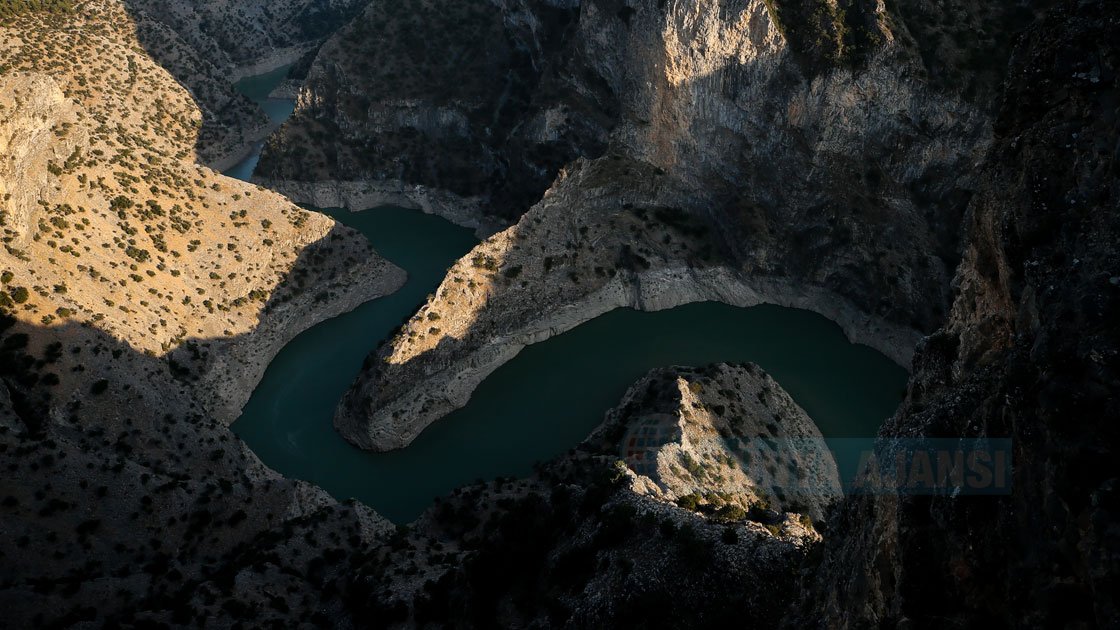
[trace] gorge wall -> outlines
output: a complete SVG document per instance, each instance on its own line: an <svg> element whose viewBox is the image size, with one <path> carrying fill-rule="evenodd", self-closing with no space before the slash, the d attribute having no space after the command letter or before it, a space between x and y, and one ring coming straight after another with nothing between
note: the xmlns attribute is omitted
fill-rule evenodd
<svg viewBox="0 0 1120 630"><path fill-rule="evenodd" d="M1063 2L1021 40L1008 72L995 126L996 137L980 175L980 185L968 212L965 255L954 281L956 297L948 323L920 346L908 398L882 432L885 437L1010 437L1013 450L1013 487L1009 496L867 497L849 501L836 517L821 568L808 582L813 604L794 608L796 624L826 618L838 625L894 625L910 621L942 625L1109 627L1120 622L1117 600L1116 474L1112 463L1118 443L1120 368L1120 269L1118 197L1120 142L1117 78L1120 55L1105 43L1118 37L1120 13L1111 3Z"/></svg>
<svg viewBox="0 0 1120 630"><path fill-rule="evenodd" d="M699 298L745 304L764 300L808 306L838 320L852 336L886 349L932 332L918 347L908 401L884 430L885 436L1011 436L1017 474L1011 497L868 497L846 501L826 535L823 569L805 584L806 603L790 614L794 625L968 624L983 620L1002 625L1078 624L1105 626L1115 624L1113 479L1107 461L1116 446L1116 202L1115 55L1101 45L1115 37L1116 10L1104 2L893 4L866 11L847 3L582 3L575 27L562 39L569 71L552 73L601 105L595 128L607 130L606 144L569 144L581 157L561 168L540 202L457 264L435 295L376 357L340 410L338 426L354 443L373 448L402 447L431 419L464 402L475 382L522 347L618 306L657 308ZM291 178L305 128L341 122L349 134L373 145L383 134L453 134L470 127L416 123L439 118L416 115L362 127L378 103L341 113L317 106L346 91L349 78L337 73L332 83L308 83L302 114L273 141L270 177ZM490 201L486 187L456 190L448 178L410 178L408 158L394 171L336 169L300 189L375 186L391 179L399 190L437 186L471 198L468 206L505 218L522 212ZM412 93L407 106L414 112L432 111L453 99ZM1020 41L1014 33L1048 10ZM529 107L522 130L541 117Z"/></svg>
<svg viewBox="0 0 1120 630"><path fill-rule="evenodd" d="M122 3L135 23L136 37L147 54L188 89L203 115L196 145L199 160L217 170L225 170L243 158L255 143L263 140L272 127L262 110L235 90L232 83L241 77L265 72L313 54L322 41L361 10L365 0L285 0L278 2L209 2L193 0L128 0Z"/></svg>

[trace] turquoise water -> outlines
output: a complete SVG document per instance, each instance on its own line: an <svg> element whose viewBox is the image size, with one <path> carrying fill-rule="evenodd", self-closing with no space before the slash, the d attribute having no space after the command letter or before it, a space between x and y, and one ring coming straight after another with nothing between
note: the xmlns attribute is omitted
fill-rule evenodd
<svg viewBox="0 0 1120 630"><path fill-rule="evenodd" d="M295 102L290 99L274 99L268 97L275 87L287 77L290 66L284 66L266 74L247 77L236 84L237 89L243 94L258 104L265 112L274 126L278 127L291 115L295 107ZM259 160L263 142L259 142L254 148L250 155L233 167L225 172L225 174L248 182Z"/></svg>
<svg viewBox="0 0 1120 630"><path fill-rule="evenodd" d="M487 379L475 392L468 405L430 426L408 448L388 453L368 453L352 447L333 430L332 419L336 403L354 380L366 355L400 325L439 284L448 266L476 243L470 232L435 217L404 209L381 208L359 213L328 209L324 212L361 231L381 254L406 270L410 276L403 290L313 327L288 344L273 361L233 429L266 464L288 476L314 482L339 499L356 497L395 522L410 522L437 497L475 479L528 475L534 462L559 455L582 440L635 380L651 368L675 364L699 365L719 361L754 361L768 371L816 421L826 436L871 436L894 410L905 391L906 372L873 349L848 343L837 325L811 312L770 306L741 309L714 303L694 304L655 313L618 309L557 337L529 347Z"/></svg>

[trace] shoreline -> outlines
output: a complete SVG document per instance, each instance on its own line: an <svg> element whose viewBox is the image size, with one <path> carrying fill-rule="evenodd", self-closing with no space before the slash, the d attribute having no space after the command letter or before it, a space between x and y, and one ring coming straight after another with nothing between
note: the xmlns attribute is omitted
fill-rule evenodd
<svg viewBox="0 0 1120 630"><path fill-rule="evenodd" d="M317 302L311 292L304 292L297 300L277 306L262 317L253 331L218 347L215 358L201 378L195 389L205 408L227 427L237 419L272 361L286 345L308 329L348 312L367 302L395 293L406 283L406 272L371 249L369 256L360 264L348 269L344 277L337 278L330 286L331 296L325 303ZM331 234L342 224L335 221L334 226L320 239L308 245L302 252L306 253L330 241Z"/></svg>
<svg viewBox="0 0 1120 630"><path fill-rule="evenodd" d="M234 167L262 148L264 143L270 135L282 126L283 122L276 123L270 120L269 124L244 131L242 141L225 151L218 157L205 162L198 162L212 170L221 173ZM309 51L313 49L315 45L308 45L276 50L249 64L233 67L230 77L230 84L234 85L243 79L268 73L293 64ZM295 100L301 82L285 79L267 97L282 100ZM294 91L291 96L283 95L272 95L286 85Z"/></svg>
<svg viewBox="0 0 1120 630"><path fill-rule="evenodd" d="M424 186L407 184L398 180L369 180L347 181L332 180L309 182L269 179L253 176L251 182L283 195L296 203L322 208L331 207L343 208L351 212L364 212L382 206L394 206L417 210L441 217L454 224L474 230L476 236L482 240L508 227L497 220L484 214L483 209L485 202L480 197L465 198L443 190Z"/></svg>
<svg viewBox="0 0 1120 630"><path fill-rule="evenodd" d="M246 139L239 143L232 149L223 153L221 157L205 162L200 162L201 165L223 175L228 170L239 164L254 154L263 143L280 125L270 125L252 131Z"/></svg>
<svg viewBox="0 0 1120 630"><path fill-rule="evenodd" d="M310 294L304 294L294 301L279 305L262 317L252 332L218 347L218 352L197 386L197 394L205 406L219 421L228 426L237 420L271 363L285 346L305 331L354 309L370 301L395 293L407 282L406 272L371 249L363 261L347 270L344 277L336 280L330 286L330 297L325 304L314 300ZM270 120L270 124L252 130L238 146L205 166L221 174L260 151L267 137L284 123ZM313 47L309 45L275 51L255 62L237 68L231 80L233 84L247 77L265 74L291 64ZM331 225L320 238L306 245L302 251L306 254L329 242L336 229L345 227L341 222L322 215Z"/></svg>
<svg viewBox="0 0 1120 630"><path fill-rule="evenodd" d="M235 66L231 70L230 83L236 83L248 77L269 73L284 66L293 64L320 44L316 43L311 43L280 49L275 49L260 57L256 61Z"/></svg>
<svg viewBox="0 0 1120 630"><path fill-rule="evenodd" d="M356 415L348 406L350 397L360 391L354 386L339 404L334 421L335 428L350 442L363 449L382 452L406 447L430 425L449 413L466 405L474 391L491 373L514 358L524 348L568 331L618 308L631 308L641 311L658 311L697 302L712 301L743 308L767 304L807 310L818 314L838 325L849 342L872 347L909 372L916 345L924 337L920 332L873 318L830 291L815 288L796 289L786 281L764 281L752 283L733 270L723 267L700 270L678 267L657 269L615 279L578 302L562 305L547 316L530 322L514 333L492 339L479 348L442 366L429 377L396 396L388 405ZM419 390L442 393L437 397L421 397L416 395Z"/></svg>

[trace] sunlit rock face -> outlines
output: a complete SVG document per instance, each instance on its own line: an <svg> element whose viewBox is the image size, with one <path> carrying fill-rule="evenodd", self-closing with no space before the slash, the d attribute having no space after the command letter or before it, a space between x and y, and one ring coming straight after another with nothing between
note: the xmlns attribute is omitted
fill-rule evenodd
<svg viewBox="0 0 1120 630"><path fill-rule="evenodd" d="M837 467L816 425L776 382L756 365L717 364L702 368L675 367L655 370L633 385L589 441L603 447L614 446L630 471L634 492L711 515L745 515L751 512L799 513L821 523L831 505L842 496Z"/></svg>
<svg viewBox="0 0 1120 630"><path fill-rule="evenodd" d="M272 192L222 176L193 162L203 113L172 75L139 50L134 19L120 3L105 2L47 25L33 14L8 27L0 58L7 71L0 79L0 141L7 157L0 166L4 241L4 309L28 326L78 325L99 330L141 354L167 356L205 392L200 397L230 422L281 339L294 335L279 330L310 318L316 304L352 305L362 291L344 284L360 269L374 271L369 280L383 292L402 278L355 233L320 215L312 215ZM59 377L75 386L94 380L88 371L59 371ZM253 344L241 341L258 332Z"/></svg>

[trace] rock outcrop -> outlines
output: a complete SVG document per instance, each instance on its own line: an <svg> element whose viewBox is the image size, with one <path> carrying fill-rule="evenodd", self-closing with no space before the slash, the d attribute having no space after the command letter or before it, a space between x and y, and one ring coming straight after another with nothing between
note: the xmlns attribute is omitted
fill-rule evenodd
<svg viewBox="0 0 1120 630"><path fill-rule="evenodd" d="M546 624L556 627L686 627L719 624L773 625L796 596L791 577L821 539L808 516L782 511L780 500L762 506L759 486L748 480L731 452L710 447L704 440L820 437L811 421L766 374L755 366L719 365L656 370L639 381L588 439L566 455L541 465L530 479L502 480L460 488L373 554L360 559L347 595L353 598L362 618L406 625L528 626ZM801 499L809 509L823 508L836 497L835 466L826 452L820 469L808 464L817 457L804 451L798 460L779 455L777 463L810 475L821 472L821 495L786 498L786 507ZM644 475L631 436L645 433L652 415L681 430L657 448L660 473ZM671 472L667 457L680 458L681 472Z"/></svg>
<svg viewBox="0 0 1120 630"><path fill-rule="evenodd" d="M604 423L587 441L605 452L619 452L631 473L633 492L715 515L746 514L750 511L799 512L818 522L823 521L831 505L843 494L836 465L817 426L771 377L754 364L736 366L718 364L699 369L678 367L654 370L629 389L618 407L608 414Z"/></svg>

